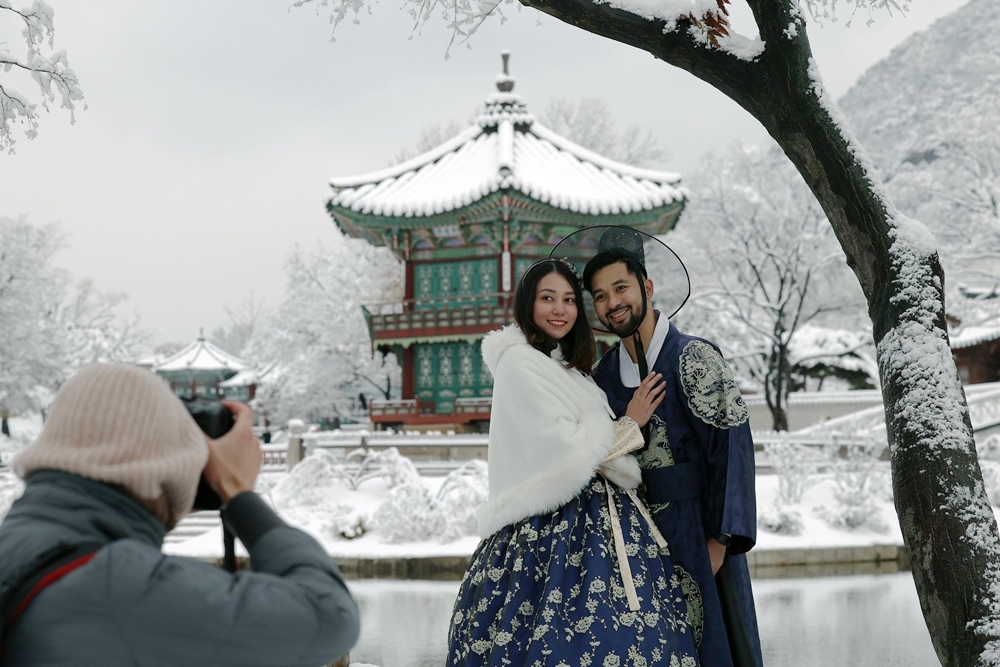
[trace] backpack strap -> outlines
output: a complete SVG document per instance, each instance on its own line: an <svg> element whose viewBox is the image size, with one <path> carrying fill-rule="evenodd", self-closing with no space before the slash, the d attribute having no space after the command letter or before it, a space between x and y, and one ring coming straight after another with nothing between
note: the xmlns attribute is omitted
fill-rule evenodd
<svg viewBox="0 0 1000 667"><path fill-rule="evenodd" d="M35 597L50 585L58 581L73 571L89 563L104 544L96 543L83 543L61 552L22 580L13 593L6 598L0 628L0 632L13 624L24 612Z"/></svg>

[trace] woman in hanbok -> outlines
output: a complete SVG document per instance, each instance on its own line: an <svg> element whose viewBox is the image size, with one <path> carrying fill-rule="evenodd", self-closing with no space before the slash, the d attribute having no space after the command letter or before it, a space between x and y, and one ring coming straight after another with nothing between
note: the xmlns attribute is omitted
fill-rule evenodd
<svg viewBox="0 0 1000 667"><path fill-rule="evenodd" d="M482 343L483 357L495 379L489 440L489 497L477 515L482 540L472 557L456 600L450 627L448 666L697 667L697 653L681 588L665 542L635 492L642 476L631 452L644 446L640 430L662 399L663 385L654 373L639 387L624 417L615 422L604 395L589 375L596 356L593 334L584 316L580 281L573 267L565 260L547 259L530 266L515 291L515 324L488 335Z"/></svg>

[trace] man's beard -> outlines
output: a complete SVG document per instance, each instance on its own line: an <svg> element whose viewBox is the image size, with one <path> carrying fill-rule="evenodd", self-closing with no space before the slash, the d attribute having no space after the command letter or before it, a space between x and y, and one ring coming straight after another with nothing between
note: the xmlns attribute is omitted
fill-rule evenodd
<svg viewBox="0 0 1000 667"><path fill-rule="evenodd" d="M630 306L623 306L613 311L609 311L606 315L606 319L602 322L610 331L621 338L624 338L633 334L638 328L642 321L643 317L639 314L632 312ZM631 313L629 317L620 323L617 324L611 321L611 315L621 309L628 309Z"/></svg>

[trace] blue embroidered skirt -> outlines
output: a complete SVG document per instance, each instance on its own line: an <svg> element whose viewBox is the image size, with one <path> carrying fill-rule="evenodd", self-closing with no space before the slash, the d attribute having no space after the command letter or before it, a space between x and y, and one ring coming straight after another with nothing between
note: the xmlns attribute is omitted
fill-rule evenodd
<svg viewBox="0 0 1000 667"><path fill-rule="evenodd" d="M640 611L630 611L616 555L604 479L596 476L578 496L553 513L531 517L507 526L481 542L473 555L456 600L450 628L448 666L571 667L695 667L699 662L680 582L666 549L660 548L631 498L617 488L613 491Z"/></svg>

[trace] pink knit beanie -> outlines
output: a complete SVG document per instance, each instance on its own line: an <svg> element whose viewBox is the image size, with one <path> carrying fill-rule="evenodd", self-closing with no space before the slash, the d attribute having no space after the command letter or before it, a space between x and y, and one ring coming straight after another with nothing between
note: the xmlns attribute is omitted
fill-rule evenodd
<svg viewBox="0 0 1000 667"><path fill-rule="evenodd" d="M121 486L139 500L154 501L165 497L174 523L191 510L201 473L207 461L208 453L203 434L183 405L161 378L147 370L123 364L95 364L84 367L63 384L56 396L44 428L38 439L13 459L12 468L23 480L38 469L54 469Z"/></svg>

